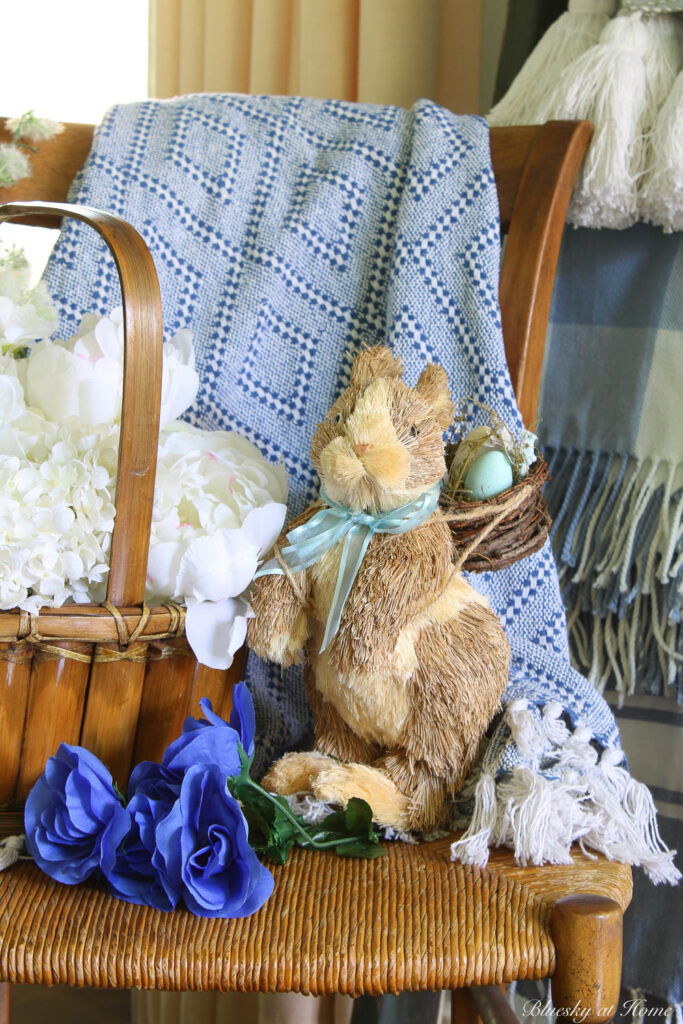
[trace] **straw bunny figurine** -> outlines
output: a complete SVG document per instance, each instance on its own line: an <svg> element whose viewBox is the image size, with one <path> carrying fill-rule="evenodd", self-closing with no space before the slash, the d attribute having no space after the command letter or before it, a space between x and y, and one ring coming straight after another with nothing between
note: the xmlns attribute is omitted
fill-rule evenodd
<svg viewBox="0 0 683 1024"><path fill-rule="evenodd" d="M454 416L445 370L428 364L411 390L402 380L403 367L386 347L363 350L354 360L350 383L312 439L312 460L321 480L321 498L293 522L277 543L276 556L259 571L251 603L255 616L248 624L247 644L261 657L285 665L307 658L307 690L315 719L315 751L286 754L270 768L263 784L283 795L309 790L322 800L344 804L353 796L366 798L378 823L401 829L428 830L447 818L451 796L458 790L477 755L484 732L495 713L508 678L509 648L505 633L485 598L473 590L454 566L451 533L437 506L440 483L445 471L443 433Z"/></svg>

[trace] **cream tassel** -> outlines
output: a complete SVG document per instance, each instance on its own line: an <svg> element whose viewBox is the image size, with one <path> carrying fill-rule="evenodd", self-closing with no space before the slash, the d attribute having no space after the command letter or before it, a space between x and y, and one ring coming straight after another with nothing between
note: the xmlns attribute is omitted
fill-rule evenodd
<svg viewBox="0 0 683 1024"><path fill-rule="evenodd" d="M594 125L594 135L574 193L569 218L577 226L624 228L635 222L638 209L637 183L645 163L645 146L643 128L647 115L648 99L645 61L651 38L640 12L630 15L617 17L606 26L598 44L568 67L547 99L543 112L545 118L589 119Z"/></svg>
<svg viewBox="0 0 683 1024"><path fill-rule="evenodd" d="M644 185L641 202L641 214L644 219L663 227L666 232L683 231L683 71L678 76L671 92L661 109L655 125L651 141L652 165Z"/></svg>
<svg viewBox="0 0 683 1024"><path fill-rule="evenodd" d="M683 25L678 15L668 14L646 16L643 22L650 35L650 42L645 55L645 62L648 97L648 107L644 124L644 131L649 134L655 125L661 109L670 94L683 62Z"/></svg>
<svg viewBox="0 0 683 1024"><path fill-rule="evenodd" d="M498 813L496 794L496 781L490 773L482 772L474 789L474 808L469 826L461 838L452 843L450 848L451 860L457 860L465 864L472 864L476 866L485 866L488 860L491 835Z"/></svg>
<svg viewBox="0 0 683 1024"><path fill-rule="evenodd" d="M573 61L596 43L609 18L615 13L617 5L616 0L570 0L567 11L552 24L535 47L503 98L487 115L490 125L507 125L541 123L545 118L539 117L539 101L555 83L564 69Z"/></svg>
<svg viewBox="0 0 683 1024"><path fill-rule="evenodd" d="M0 840L0 872L10 867L26 854L25 843L25 837L22 835L16 835Z"/></svg>

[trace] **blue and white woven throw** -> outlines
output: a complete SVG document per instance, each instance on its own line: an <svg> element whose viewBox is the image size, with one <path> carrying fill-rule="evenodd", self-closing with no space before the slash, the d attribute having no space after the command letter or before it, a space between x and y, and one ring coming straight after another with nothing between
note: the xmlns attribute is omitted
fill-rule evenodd
<svg viewBox="0 0 683 1024"><path fill-rule="evenodd" d="M668 234L640 223L625 231L567 230L563 242L552 309L541 402L540 435L547 445L552 479L546 493L554 519L553 534L563 594L569 613L572 651L575 662L598 688L614 688L622 697L635 692L683 698L683 418L680 411L683 388L683 233Z"/></svg>
<svg viewBox="0 0 683 1024"><path fill-rule="evenodd" d="M412 382L428 359L446 367L454 396L472 396L499 412L514 432L521 424L505 361L497 296L500 249L498 208L485 122L474 117L458 117L426 101L409 110L290 98L202 95L113 108L97 132L92 151L71 198L122 215L140 231L152 251L161 282L166 330L192 327L202 385L189 419L202 427L236 429L251 439L273 460L283 459L291 478L290 513L297 514L318 492L308 452L314 429L348 381L352 358L362 344L389 343L405 363ZM453 856L485 864L490 843L508 842L522 862L566 861L572 839L644 867L654 880L674 880L678 874L658 835L650 793L627 775L612 713L593 687L569 666L565 619L553 555L549 547L505 572L476 576L474 585L487 594L506 627L512 647L512 670L502 714L461 805L470 826ZM114 266L94 233L71 221L61 233L46 278L62 310L64 330L74 328L82 310L108 311L119 300ZM251 656L247 676L257 707L261 748L266 758L301 742L311 725L299 671L267 666Z"/></svg>

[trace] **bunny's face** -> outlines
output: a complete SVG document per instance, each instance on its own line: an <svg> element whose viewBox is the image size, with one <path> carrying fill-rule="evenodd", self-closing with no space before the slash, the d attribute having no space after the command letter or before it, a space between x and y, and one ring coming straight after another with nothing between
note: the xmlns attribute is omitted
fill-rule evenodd
<svg viewBox="0 0 683 1024"><path fill-rule="evenodd" d="M319 426L312 443L313 463L330 498L355 510L388 511L411 501L440 481L445 471L443 431L450 423L453 415L445 371L432 363L423 371L415 388L411 389L401 379L403 369L386 348L378 347L362 352L354 361L350 385L333 406L326 421Z"/></svg>

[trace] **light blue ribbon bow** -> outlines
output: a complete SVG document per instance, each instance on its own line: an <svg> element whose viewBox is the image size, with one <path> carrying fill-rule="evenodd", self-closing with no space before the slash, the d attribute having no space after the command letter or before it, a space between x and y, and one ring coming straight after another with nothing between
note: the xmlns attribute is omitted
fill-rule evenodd
<svg viewBox="0 0 683 1024"><path fill-rule="evenodd" d="M344 540L334 593L327 621L321 652L325 650L338 630L343 609L371 539L375 533L400 534L423 524L437 507L440 491L439 483L418 498L394 510L375 516L362 511L356 512L331 500L322 487L320 494L327 507L320 510L307 522L288 533L288 544L280 550L281 559L293 575L300 572L313 564L340 541ZM255 578L269 574L286 574L278 559L272 558L255 573Z"/></svg>

